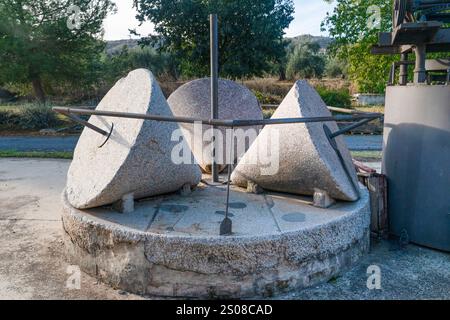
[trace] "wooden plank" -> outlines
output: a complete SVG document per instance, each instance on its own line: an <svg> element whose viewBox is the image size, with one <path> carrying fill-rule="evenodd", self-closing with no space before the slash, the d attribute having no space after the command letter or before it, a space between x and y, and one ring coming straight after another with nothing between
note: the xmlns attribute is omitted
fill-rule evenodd
<svg viewBox="0 0 450 320"><path fill-rule="evenodd" d="M372 235L378 238L387 238L389 234L389 225L387 201L387 190L388 186L386 177L384 175L376 173L359 173L358 176L360 181L367 187L369 191L371 212L371 225L370 227Z"/></svg>

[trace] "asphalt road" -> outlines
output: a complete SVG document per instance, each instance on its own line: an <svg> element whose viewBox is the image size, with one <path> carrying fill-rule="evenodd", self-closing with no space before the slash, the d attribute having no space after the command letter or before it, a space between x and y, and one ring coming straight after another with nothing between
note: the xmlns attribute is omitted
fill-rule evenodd
<svg viewBox="0 0 450 320"><path fill-rule="evenodd" d="M77 136L56 137L40 136L0 136L0 150L31 151L73 151L77 143L79 137ZM381 151L382 147L382 136L378 135L356 135L354 136L345 136L345 139L350 149L356 151Z"/></svg>
<svg viewBox="0 0 450 320"><path fill-rule="evenodd" d="M0 136L0 150L30 151L73 151L77 143L79 136L52 137L44 136Z"/></svg>

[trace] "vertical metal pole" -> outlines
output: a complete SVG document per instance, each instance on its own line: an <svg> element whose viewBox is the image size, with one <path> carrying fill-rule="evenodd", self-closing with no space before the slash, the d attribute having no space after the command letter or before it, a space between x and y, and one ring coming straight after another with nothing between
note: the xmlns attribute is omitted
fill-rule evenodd
<svg viewBox="0 0 450 320"><path fill-rule="evenodd" d="M399 85L407 85L408 77L408 66L406 63L408 60L408 55L407 53L403 53L402 55L401 53L401 62L405 62L405 63L400 65L399 81Z"/></svg>
<svg viewBox="0 0 450 320"><path fill-rule="evenodd" d="M220 235L224 236L227 235L231 235L232 233L232 221L229 217L230 190L231 178L232 167L234 162L232 157L233 153L234 145L233 147L234 137L234 126L233 128L232 126L231 131L232 132L231 137L229 156L230 163L228 165L227 191L226 204L225 217L223 221L221 222L220 227Z"/></svg>
<svg viewBox="0 0 450 320"><path fill-rule="evenodd" d="M396 64L394 61L391 66L389 75L388 86L393 86L395 83L395 76L396 68Z"/></svg>
<svg viewBox="0 0 450 320"><path fill-rule="evenodd" d="M211 119L219 119L218 104L218 72L219 74L218 65L218 29L217 14L210 14L210 39L211 79ZM212 170L212 179L213 183L219 182L218 167L216 161L216 152L217 148L216 143L216 138L213 134L213 141L212 145L213 147L212 154L213 154L211 170Z"/></svg>
<svg viewBox="0 0 450 320"><path fill-rule="evenodd" d="M427 80L425 64L426 58L426 45L418 45L413 49L415 50L416 60L415 68L414 73L414 83L425 83Z"/></svg>

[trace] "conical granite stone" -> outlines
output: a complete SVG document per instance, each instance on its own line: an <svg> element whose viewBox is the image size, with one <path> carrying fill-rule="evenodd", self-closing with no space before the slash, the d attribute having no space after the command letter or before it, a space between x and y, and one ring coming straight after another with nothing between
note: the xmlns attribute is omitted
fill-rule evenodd
<svg viewBox="0 0 450 320"><path fill-rule="evenodd" d="M356 174L351 156L341 135L335 139L336 143L348 172L347 174L336 152L331 145L324 130L324 123L333 133L339 129L335 121L323 123L291 124L266 126L241 160L232 174L232 183L246 188L249 181L267 190L303 195L313 195L315 189L325 190L332 198L347 201L356 201L359 197L354 186L358 186ZM305 81L297 81L276 111L272 118L317 117L332 116L327 107L316 91ZM266 159L262 162L260 154L267 154L266 150L271 150L271 162Z"/></svg>
<svg viewBox="0 0 450 320"><path fill-rule="evenodd" d="M201 178L201 172L196 164L175 164L171 159L172 150L177 142L171 142L172 133L179 128L178 124L165 122L98 116L91 116L89 122L109 132L113 123L113 130L110 138L103 147L99 147L107 138L85 127L76 147L73 160L69 170L66 191L68 199L71 205L79 209L86 209L111 204L131 195L136 199L177 191L187 184L193 186L197 185ZM118 81L102 100L96 110L138 113L146 113L154 115L173 116L165 98L156 80L150 71L142 69L129 72L128 76Z"/></svg>
<svg viewBox="0 0 450 320"><path fill-rule="evenodd" d="M226 120L259 120L263 119L262 111L258 101L254 94L247 88L233 81L223 79L219 79L219 119ZM189 82L179 88L168 97L168 102L172 111L175 116L190 117L204 119L211 119L211 86L209 77ZM210 173L212 160L210 155L211 143L209 139L204 139L200 136L195 137L194 125L190 124L180 124L185 136L191 138L187 141L192 151L197 162L204 172ZM241 158L256 138L259 131L260 127L243 127L245 134L249 133L245 145L241 145L241 149L235 147L233 160ZM221 169L225 167L223 164L228 164L227 158L229 153L226 148L227 143L226 134L226 129L222 128L218 128L222 134L222 153L218 152L216 155L218 163L222 164ZM203 124L202 131L204 133L212 127ZM250 135L248 129L252 130Z"/></svg>

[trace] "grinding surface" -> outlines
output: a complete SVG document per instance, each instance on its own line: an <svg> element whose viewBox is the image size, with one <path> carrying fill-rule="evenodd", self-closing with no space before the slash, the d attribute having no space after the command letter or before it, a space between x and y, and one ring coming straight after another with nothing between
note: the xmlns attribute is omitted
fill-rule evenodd
<svg viewBox="0 0 450 320"><path fill-rule="evenodd" d="M263 119L262 111L258 101L252 92L245 87L230 80L219 79L219 119L226 120L259 120ZM180 87L168 97L168 102L172 111L175 116L179 116L192 117L204 119L211 119L210 78L205 78L192 81ZM194 138L194 125L190 124L180 124L186 137L191 137L188 142L196 160L204 172L210 172L211 158L209 151L211 147L210 139L203 139L199 137ZM249 138L242 152L236 151L234 159L236 159L242 156L257 136L260 127L253 127L251 128L240 128L244 130L254 129L255 135ZM217 161L221 164L226 164L226 130L222 128L218 128L222 132L224 139L222 140L223 152L221 154L217 153ZM210 128L210 126L203 125L203 134Z"/></svg>
<svg viewBox="0 0 450 320"><path fill-rule="evenodd" d="M249 194L239 188L232 188L230 203L234 235L225 237L218 236L220 222L224 219L225 186L208 186L201 183L189 198L174 194L138 202L134 213L123 215L106 208L83 210L73 209L63 196L63 224L65 232L65 245L71 262L81 266L83 270L118 288L136 293L163 296L196 297L255 297L268 296L310 286L329 279L354 263L367 251L369 243L369 200L367 191L361 189L362 199L353 203L340 202L328 209L320 209L311 206L311 198L272 193L260 195Z"/></svg>
<svg viewBox="0 0 450 320"><path fill-rule="evenodd" d="M103 147L99 148L107 138L87 128L84 129L74 153L74 159L68 172L67 193L69 202L76 208L88 208L107 205L119 200L126 194L133 193L135 199L176 191L186 184L197 185L201 178L201 173L198 166L186 164L175 165L171 159L171 152L176 143L171 141L172 132L179 128L177 124L173 123L98 116L92 116L89 122L109 132L113 123L114 127L110 138ZM149 70L139 69L129 73L127 77L119 80L98 105L97 110L106 111L115 111L137 113L147 113L155 115L172 116L170 109L156 80Z"/></svg>
<svg viewBox="0 0 450 320"><path fill-rule="evenodd" d="M332 198L348 201L355 201L359 197L353 185L357 185L356 173L352 163L351 156L341 136L335 139L351 179L347 175L337 154L330 144L323 128L324 123L308 123L304 124L292 124L272 126L266 126L241 160L232 175L232 182L246 188L248 180L253 182L265 189L302 195L313 195L315 188L326 191ZM332 116L325 104L315 90L305 81L298 81L285 98L274 114L272 118L315 117ZM269 145L276 146L273 141L278 136L279 150L272 149L272 153L276 151L280 158L272 160L277 161L278 171L267 175L263 169L269 165L260 159L261 151ZM333 122L328 122L324 124L333 132L338 130L337 124ZM269 166L274 167L273 162Z"/></svg>

